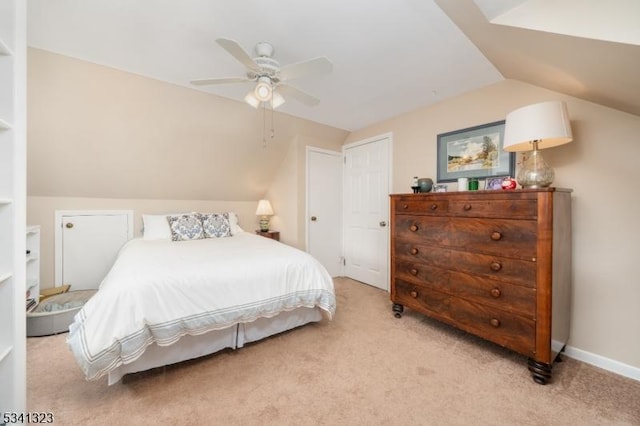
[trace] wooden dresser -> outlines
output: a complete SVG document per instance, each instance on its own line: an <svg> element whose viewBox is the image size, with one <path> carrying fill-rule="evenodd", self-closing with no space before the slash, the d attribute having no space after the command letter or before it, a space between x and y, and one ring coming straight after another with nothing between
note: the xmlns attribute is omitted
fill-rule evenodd
<svg viewBox="0 0 640 426"><path fill-rule="evenodd" d="M391 299L395 316L399 318L406 307L515 351L528 357L528 367L536 383L545 384L551 377L551 364L565 347L569 333L571 266L571 190L552 188L534 190L486 191L391 195Z"/></svg>

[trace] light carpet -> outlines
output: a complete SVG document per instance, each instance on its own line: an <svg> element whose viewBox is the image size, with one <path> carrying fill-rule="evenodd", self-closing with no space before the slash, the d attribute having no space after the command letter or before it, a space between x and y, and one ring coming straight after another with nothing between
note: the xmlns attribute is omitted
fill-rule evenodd
<svg viewBox="0 0 640 426"><path fill-rule="evenodd" d="M109 387L105 378L94 382L86 382L66 345L66 334L28 339L28 411L53 411L57 425L161 424L166 425L461 425L640 425L640 383L566 357L554 365L552 382L542 387L531 380L524 357L408 310L400 320L393 317L388 293L349 279L339 278L334 280L339 304L334 320L304 326L233 351L228 350L195 360L126 376L123 382Z"/></svg>

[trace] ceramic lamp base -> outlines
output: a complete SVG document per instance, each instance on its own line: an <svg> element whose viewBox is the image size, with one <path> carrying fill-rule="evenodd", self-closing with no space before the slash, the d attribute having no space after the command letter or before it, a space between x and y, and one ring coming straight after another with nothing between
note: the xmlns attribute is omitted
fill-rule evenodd
<svg viewBox="0 0 640 426"><path fill-rule="evenodd" d="M269 230L269 218L265 216L263 216L260 220L260 230L263 232L268 232Z"/></svg>

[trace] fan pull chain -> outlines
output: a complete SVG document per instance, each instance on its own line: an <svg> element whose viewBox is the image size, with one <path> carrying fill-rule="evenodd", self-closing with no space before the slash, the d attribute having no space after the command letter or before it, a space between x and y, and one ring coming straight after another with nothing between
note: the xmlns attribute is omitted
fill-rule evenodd
<svg viewBox="0 0 640 426"><path fill-rule="evenodd" d="M274 139L275 134L274 129L274 112L273 105L271 102L271 124L270 135L271 139Z"/></svg>
<svg viewBox="0 0 640 426"><path fill-rule="evenodd" d="M266 142L266 136L265 138L266 130L266 105L263 101L262 105L263 107L263 136L262 140L263 144L263 148L266 148L267 143Z"/></svg>
<svg viewBox="0 0 640 426"><path fill-rule="evenodd" d="M263 101L262 105L263 111L263 136L262 140L263 144L263 148L266 148L267 144L266 136L267 130L267 103ZM274 139L275 135L274 126L274 112L273 107L270 108L270 130L269 128L270 139Z"/></svg>

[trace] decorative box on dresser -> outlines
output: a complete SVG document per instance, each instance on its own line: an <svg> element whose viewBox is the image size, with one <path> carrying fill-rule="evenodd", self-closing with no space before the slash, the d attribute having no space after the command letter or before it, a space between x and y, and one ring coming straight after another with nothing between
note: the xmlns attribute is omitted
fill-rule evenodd
<svg viewBox="0 0 640 426"><path fill-rule="evenodd" d="M551 377L552 363L564 348L569 336L571 265L571 190L554 188L506 191L481 191L391 195L391 299L395 316L399 318L406 307L498 344L528 357L528 367L536 383L545 384Z"/></svg>

